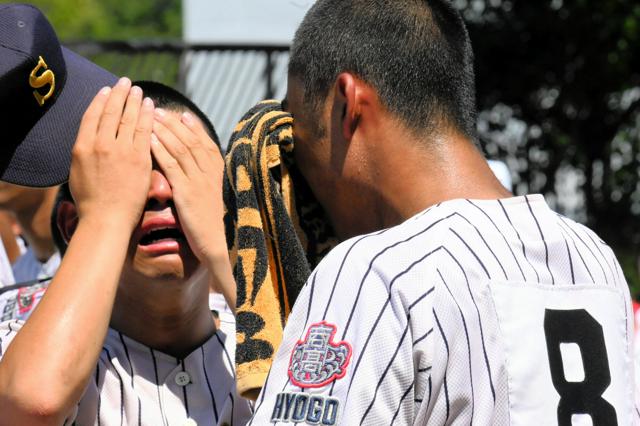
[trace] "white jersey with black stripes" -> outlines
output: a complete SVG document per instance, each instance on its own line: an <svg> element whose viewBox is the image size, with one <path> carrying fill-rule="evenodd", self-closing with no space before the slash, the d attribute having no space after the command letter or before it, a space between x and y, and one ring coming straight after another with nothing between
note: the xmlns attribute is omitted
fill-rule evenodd
<svg viewBox="0 0 640 426"><path fill-rule="evenodd" d="M591 230L553 212L539 195L497 200L452 200L433 207L395 227L347 241L332 251L313 273L294 306L285 330L284 338L256 406L256 413L250 424L395 425L477 424L482 425L629 425L638 422L632 370L632 314L628 287L614 254Z"/></svg>
<svg viewBox="0 0 640 426"><path fill-rule="evenodd" d="M201 346L183 359L178 359L150 348L125 336L113 329L109 330L93 375L84 394L71 415L64 425L146 425L150 426L169 425L245 425L251 415L252 405L246 400L236 395L234 362L235 344L234 330L225 332L223 327ZM23 321L16 320L0 323L0 358L22 325Z"/></svg>

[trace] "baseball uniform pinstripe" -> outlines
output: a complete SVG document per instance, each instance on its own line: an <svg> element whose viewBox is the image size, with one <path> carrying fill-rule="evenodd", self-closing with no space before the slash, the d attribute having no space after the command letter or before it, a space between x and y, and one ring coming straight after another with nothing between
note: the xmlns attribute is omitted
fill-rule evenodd
<svg viewBox="0 0 640 426"><path fill-rule="evenodd" d="M235 338L220 329L203 345L181 360L150 348L129 338L110 328L91 381L76 408L65 424L90 425L209 425L244 425L250 416L252 408L248 401L236 395L234 366ZM22 321L14 320L0 324L0 357L22 325Z"/></svg>
<svg viewBox="0 0 640 426"><path fill-rule="evenodd" d="M396 227L346 241L331 252L315 270L298 299L286 326L284 339L258 401L252 425L277 424L410 425L476 424L480 425L607 424L628 425L639 419L634 403L632 352L632 315L628 288L614 254L592 231L551 211L540 195L499 200L454 200L432 207Z"/></svg>

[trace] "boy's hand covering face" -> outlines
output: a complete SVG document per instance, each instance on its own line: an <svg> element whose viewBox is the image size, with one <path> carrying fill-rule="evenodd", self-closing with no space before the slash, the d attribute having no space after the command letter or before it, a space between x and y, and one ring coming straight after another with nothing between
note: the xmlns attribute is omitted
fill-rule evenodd
<svg viewBox="0 0 640 426"><path fill-rule="evenodd" d="M123 77L113 89L103 88L96 96L84 114L72 156L69 185L77 207L79 219L94 218L102 222L115 220L118 226L124 226L131 230L135 227L139 220L145 205L150 182L152 162L150 152L150 144L153 121L153 102L149 99L142 99L142 91L137 87L131 88L131 81Z"/></svg>
<svg viewBox="0 0 640 426"><path fill-rule="evenodd" d="M222 182L224 162L219 149L193 115L187 112L180 115L156 108L151 147L153 155L172 187L173 198L180 222L191 249L201 262L207 264L211 258L222 255L227 256L223 222L224 211L222 193Z"/></svg>

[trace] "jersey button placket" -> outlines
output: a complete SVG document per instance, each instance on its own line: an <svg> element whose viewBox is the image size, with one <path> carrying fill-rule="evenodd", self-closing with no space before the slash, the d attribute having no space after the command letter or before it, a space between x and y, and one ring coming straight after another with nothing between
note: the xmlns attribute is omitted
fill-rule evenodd
<svg viewBox="0 0 640 426"><path fill-rule="evenodd" d="M167 393L165 396L165 409L167 413L168 426L180 426L187 425L190 419L184 405L185 393L188 393L188 385L193 384L193 378L191 373L187 371L183 371L183 367L180 361L174 361L174 368L166 377L164 386Z"/></svg>
<svg viewBox="0 0 640 426"><path fill-rule="evenodd" d="M174 379L176 384L181 387L183 387L191 383L191 378L190 376L187 372L181 371L176 374Z"/></svg>

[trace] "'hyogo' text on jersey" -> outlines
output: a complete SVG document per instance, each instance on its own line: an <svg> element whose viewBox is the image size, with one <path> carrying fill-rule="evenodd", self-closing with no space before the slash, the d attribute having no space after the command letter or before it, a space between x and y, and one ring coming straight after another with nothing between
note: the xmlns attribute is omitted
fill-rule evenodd
<svg viewBox="0 0 640 426"><path fill-rule="evenodd" d="M638 411L635 407L632 358L632 315L628 287L613 251L590 230L550 210L541 195L496 200L452 200L433 207L392 228L346 241L331 252L312 274L295 305L287 323L284 338L259 399L251 425L325 424L329 425L445 425L457 420L459 424L506 425L554 424L569 425L578 420L590 424L628 425L638 421Z"/></svg>

